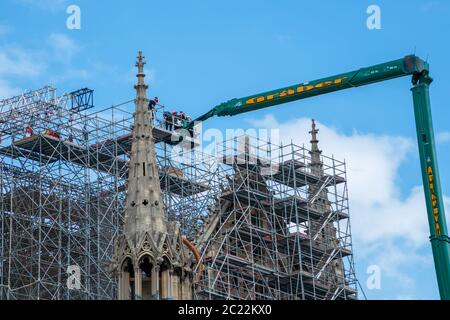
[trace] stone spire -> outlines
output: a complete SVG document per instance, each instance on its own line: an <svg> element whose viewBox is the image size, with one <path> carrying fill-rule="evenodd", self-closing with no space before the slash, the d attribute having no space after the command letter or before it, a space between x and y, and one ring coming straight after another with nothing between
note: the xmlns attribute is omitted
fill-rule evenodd
<svg viewBox="0 0 450 320"><path fill-rule="evenodd" d="M310 164L311 172L317 176L322 176L323 174L323 165L320 158L322 151L319 149L318 144L319 140L317 138L317 134L320 130L316 128L316 124L314 118L312 121L312 130L308 132L310 133L312 137L310 143L311 141L311 150L309 153L311 156L311 160Z"/></svg>
<svg viewBox="0 0 450 320"><path fill-rule="evenodd" d="M312 174L321 179L324 175L323 164L321 159L321 155L322 151L319 149L317 135L319 131L316 127L315 121L313 118L312 123L312 129L309 133L311 134L311 151L309 151L311 158L309 165ZM317 198L312 206L316 209L322 212L329 212L329 204L327 192L327 188L322 188L323 181L320 181L316 184L309 184L309 197L312 198L316 197Z"/></svg>
<svg viewBox="0 0 450 320"><path fill-rule="evenodd" d="M191 299L192 289L192 276L191 261L184 247L179 223L175 221L168 221L165 214L157 164L154 139L152 134L151 115L148 109L148 101L146 91L148 87L145 83L144 65L145 61L140 50L136 65L138 69L137 77L134 122L131 151L128 172L128 182L123 233L118 236L112 266L118 277L118 298L122 300L135 299Z"/></svg>
<svg viewBox="0 0 450 320"><path fill-rule="evenodd" d="M167 224L164 211L163 200L159 179L159 173L156 161L155 148L150 119L151 115L147 107L148 101L146 92L148 88L144 81L145 77L144 70L145 61L140 50L137 59L136 65L138 69L136 91L134 122L132 144L129 165L128 189L125 212L124 232L132 242L136 242L143 233L147 232L158 239L159 233L167 232Z"/></svg>
<svg viewBox="0 0 450 320"><path fill-rule="evenodd" d="M339 241L337 238L337 231L333 223L335 220L328 220L333 211L328 195L328 191L327 186L323 184L327 181L321 156L322 151L318 148L318 140L317 135L319 131L316 127L314 118L312 121L312 128L310 132L311 136L311 150L309 153L311 157L309 166L312 174L321 179L317 183L309 184L308 189L310 202L309 206L313 209L319 212L322 216L316 221L311 221L309 232L315 240L318 246L322 248L323 252L333 252L339 245ZM316 265L316 269L320 270L321 268L325 267L322 278L330 283L333 283L332 287L335 288L336 284L341 282L343 266L342 259L332 259L327 266L326 262L330 257L330 253L323 255Z"/></svg>
<svg viewBox="0 0 450 320"><path fill-rule="evenodd" d="M137 69L138 67L138 71L137 75L138 81L136 85L133 87L136 89L137 95L137 105L139 101L140 98L143 103L147 102L147 97L146 90L148 89L148 85L145 84L145 80L144 65L147 63L143 60L146 58L142 55L142 51L140 51L139 50L136 65Z"/></svg>

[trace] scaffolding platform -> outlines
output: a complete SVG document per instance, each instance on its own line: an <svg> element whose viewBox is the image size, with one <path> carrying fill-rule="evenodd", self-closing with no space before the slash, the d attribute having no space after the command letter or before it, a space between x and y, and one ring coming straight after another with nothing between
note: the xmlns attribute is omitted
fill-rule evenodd
<svg viewBox="0 0 450 320"><path fill-rule="evenodd" d="M240 228L238 228L230 232L233 233L239 233L239 237L244 241L250 241L255 243L264 242L271 242L274 235L273 231L253 226L244 225Z"/></svg>
<svg viewBox="0 0 450 320"><path fill-rule="evenodd" d="M228 161L190 149L180 156L183 145L172 139L172 132L166 131L156 117L153 131L161 185L168 218L180 221L182 233L195 243L210 217L217 217L199 247L205 266L200 283L194 289L194 298L243 299L353 299L357 295L352 250L344 163L322 155L323 175L313 174L310 150L292 143L284 146L258 144L257 152L242 156L244 148L227 147L227 141L219 149L230 155ZM80 299L112 299L116 298L117 279L108 270L114 250L114 240L121 231L127 186L128 160L131 147L134 101L95 112L90 108L74 108L71 94L57 97L55 88L46 87L0 102L0 222L3 227L0 237L0 299ZM65 277L69 265L80 265L81 290L68 290ZM35 134L24 139L24 128L32 127ZM47 129L62 138L45 134ZM79 101L89 101L91 96L86 96ZM249 161L253 155L258 155L253 163ZM322 235L316 240L308 235L318 235ZM191 147L195 141L184 141ZM327 186L326 196L320 192ZM333 215L327 220L327 211Z"/></svg>
<svg viewBox="0 0 450 320"><path fill-rule="evenodd" d="M161 188L165 191L170 192L176 194L180 196L190 196L204 192L210 188L207 185L181 176L171 174L164 170L160 170L160 182Z"/></svg>
<svg viewBox="0 0 450 320"><path fill-rule="evenodd" d="M222 157L222 163L231 166L237 166L252 172L259 172L265 165L270 163L269 161L263 158L252 155L247 155L243 153L237 155L228 155Z"/></svg>
<svg viewBox="0 0 450 320"><path fill-rule="evenodd" d="M46 163L51 163L60 160L68 161L85 167L97 169L101 171L113 174L117 173L126 176L128 170L127 165L127 161L117 156L124 152L129 152L126 140L121 137L117 140L123 148L117 148L118 144L112 140L108 140L92 145L88 148L67 141L63 141L50 135L41 134L21 139L8 147L1 148L0 153L14 158L21 157L28 158L37 161L43 161ZM180 195L191 195L203 192L209 189L207 185L188 179L174 175L168 174L165 170L160 170L160 174L161 188L165 191L171 192Z"/></svg>
<svg viewBox="0 0 450 320"><path fill-rule="evenodd" d="M213 214L220 222L208 230L210 239L202 250L207 271L196 291L197 298L222 297L248 299L330 299L353 299L356 291L349 220L345 173L345 163L323 156L316 146L313 151L291 144L280 146L258 140L257 147L249 145L250 138L243 136L226 142L216 148L228 156L220 156L223 187ZM350 294L343 294L341 288L345 284L354 289ZM206 280L208 276L215 277L212 283ZM318 139L312 139L316 144Z"/></svg>
<svg viewBox="0 0 450 320"><path fill-rule="evenodd" d="M152 133L156 143L163 143L168 145L175 146L181 143L189 143L192 148L198 147L199 145L198 141L197 141L191 137L183 137L178 133L173 131L169 131L158 127L153 127ZM116 147L117 149L117 155L127 154L131 151L132 133L127 134L123 135L114 140L108 140L100 143L102 149L103 147L113 153Z"/></svg>
<svg viewBox="0 0 450 320"><path fill-rule="evenodd" d="M117 280L109 269L113 255L116 237L121 233L127 186L128 162L131 147L134 100L96 112L91 103L92 90L77 91L75 107L72 93L57 96L55 88L48 86L0 102L0 225L4 226L0 235L0 299L21 300L110 300L116 298ZM176 219L180 224L183 235L194 239L219 193L219 178L214 168L215 162L212 157L192 148L197 143L189 138L177 144L177 134L164 129L161 122L155 121L153 132L165 207L169 219ZM80 266L81 290L69 290L66 283L68 266ZM169 166L176 168L184 175L171 176L161 169Z"/></svg>
<svg viewBox="0 0 450 320"><path fill-rule="evenodd" d="M274 199L273 203L268 206L269 211L271 207L277 215L283 218L287 219L293 223L301 223L310 220L319 220L323 215L323 213L316 209L310 207L307 200L302 198L298 196L291 196L286 198L280 199Z"/></svg>
<svg viewBox="0 0 450 320"><path fill-rule="evenodd" d="M217 257L216 260L217 263L227 263L228 268L234 268L234 270L240 270L240 268L244 267L248 267L259 272L260 273L265 276L274 276L274 270L263 265L249 261L241 257L230 254L226 255L225 255Z"/></svg>
<svg viewBox="0 0 450 320"><path fill-rule="evenodd" d="M71 142L67 140L62 140L46 134L35 135L21 139L10 146L1 148L0 153L13 157L23 157L32 159L37 161L41 161L43 157L51 162L59 160L62 157L66 160L75 162L82 165L87 164L87 156L95 152L97 157L95 163L99 162L102 163L102 170L109 171L108 164L112 164L116 161L122 161L116 157L131 152L131 147L132 133L120 136L116 139L109 139L95 143L88 148ZM173 132L167 131L154 126L153 131L155 135L155 143L162 142L171 145L176 145L180 143L176 138L181 136ZM192 139L187 137L186 141L191 143L196 146L199 145ZM118 170L125 169L119 165Z"/></svg>
<svg viewBox="0 0 450 320"><path fill-rule="evenodd" d="M243 203L254 206L255 205L257 205L261 201L267 199L267 195L263 193L247 187L244 186L239 188L239 190L233 191L226 191L221 194L221 198L232 202L237 198Z"/></svg>
<svg viewBox="0 0 450 320"><path fill-rule="evenodd" d="M337 185L346 182L345 178L335 175L325 175L320 177L313 174L304 170L293 170L290 166L288 175L285 172L281 171L274 175L269 178L274 181L288 186L292 188L300 188L308 185L312 185L325 184L324 188L331 186L335 184Z"/></svg>
<svg viewBox="0 0 450 320"><path fill-rule="evenodd" d="M310 288L310 290L315 290L317 295L321 296L325 299L331 300L335 293L338 293L334 300L340 299L345 300L357 300L356 296L357 290L349 286L344 286L337 288L327 285L321 281L315 281L311 278L312 279L305 279L303 285Z"/></svg>
<svg viewBox="0 0 450 320"><path fill-rule="evenodd" d="M0 149L0 153L14 158L21 157L28 158L36 161L40 161L44 160L45 163L50 163L61 160L71 162L89 168L96 168L101 171L108 172L115 174L116 171L122 173L126 171L126 161L111 154L105 153L106 149L100 147L100 145L93 145L88 148L83 146L78 145L71 142L62 140L52 136L44 134L40 134L24 138L15 142L11 146Z"/></svg>
<svg viewBox="0 0 450 320"><path fill-rule="evenodd" d="M305 199L298 196L291 196L281 199L274 199L273 203L267 204L267 212L273 210L277 215L294 223L302 223L310 220L317 221L323 217L323 213L316 208L310 206L309 202ZM341 211L336 211L331 213L332 217L331 221L337 221L349 218L349 215Z"/></svg>

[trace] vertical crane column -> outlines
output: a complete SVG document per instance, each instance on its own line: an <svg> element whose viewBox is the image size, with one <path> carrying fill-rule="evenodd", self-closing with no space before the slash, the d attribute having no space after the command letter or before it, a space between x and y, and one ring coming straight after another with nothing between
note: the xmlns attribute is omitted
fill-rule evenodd
<svg viewBox="0 0 450 320"><path fill-rule="evenodd" d="M446 221L437 160L433 130L429 92L429 86L432 81L427 72L423 72L418 76L413 78L413 88L412 88L416 126L421 166L428 218L430 230L430 239L435 262L435 266L441 299L446 300L450 300L450 240L448 234Z"/></svg>

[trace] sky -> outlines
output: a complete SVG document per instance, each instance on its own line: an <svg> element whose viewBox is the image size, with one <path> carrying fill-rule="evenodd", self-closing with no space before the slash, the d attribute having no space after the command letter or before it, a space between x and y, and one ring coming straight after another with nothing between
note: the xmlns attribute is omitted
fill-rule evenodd
<svg viewBox="0 0 450 320"><path fill-rule="evenodd" d="M450 44L447 40L450 29L450 2L443 0L384 1L380 0L314 1L199 1L172 1L2 0L0 4L0 100L28 89L36 89L48 84L54 85L60 94L87 87L95 90L95 103L98 110L134 98L135 58L138 50L143 50L147 60L146 70L150 96L157 95L162 104L186 112L195 117L224 101L310 80L317 79L400 58L413 53L429 61L434 82L431 87L431 97L440 173L447 204L447 217L450 210L450 110L447 106L449 100ZM420 171L409 78L401 78L385 82L291 103L230 118L210 119L204 128L278 128L282 141L308 144L311 117L318 120L320 146L324 153L346 161L356 270L358 278L368 299L439 299L431 249ZM78 5L81 11L81 29L72 31L66 27L68 5ZM370 5L378 5L381 10L381 29L369 30L366 23L369 16L366 11ZM371 290L366 286L368 266L378 265L381 272L381 288Z"/></svg>

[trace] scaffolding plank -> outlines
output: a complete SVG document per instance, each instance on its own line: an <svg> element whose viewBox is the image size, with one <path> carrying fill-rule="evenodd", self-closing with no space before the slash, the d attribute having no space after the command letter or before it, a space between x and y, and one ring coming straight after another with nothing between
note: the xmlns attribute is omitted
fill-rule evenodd
<svg viewBox="0 0 450 320"><path fill-rule="evenodd" d="M181 196L190 196L207 191L209 188L208 186L199 182L183 177L168 173L168 172L162 169L159 174L160 176L160 184L162 189L167 191L173 193L177 194Z"/></svg>
<svg viewBox="0 0 450 320"><path fill-rule="evenodd" d="M117 142L117 155L121 155L129 153L131 150L132 134L131 132L115 139L111 139L104 142L100 142L104 148L110 149L111 151L115 150ZM163 129L155 126L152 131L155 143L163 143L174 146L179 144L181 135L176 132ZM196 147L200 144L190 137L186 137L186 142L191 144L192 147Z"/></svg>
<svg viewBox="0 0 450 320"><path fill-rule="evenodd" d="M48 157L52 157L53 161L63 160L75 163L79 165L109 173L113 175L121 174L125 174L127 170L127 161L118 157L113 157L114 151L109 148L116 143L110 140L105 144L100 143L92 145L88 148L47 135L36 135L16 142L15 145L25 150L43 155ZM182 177L171 174L161 170L160 175L161 186L164 190L181 195L194 195L208 190L208 186ZM111 155L105 153L105 151L112 151ZM121 140L126 142L126 139Z"/></svg>
<svg viewBox="0 0 450 320"><path fill-rule="evenodd" d="M24 158L29 159L33 161L44 163L51 163L59 160L53 157L50 157L39 152L34 151L20 148L14 145L11 145L6 147L0 148L0 154L1 154L10 158L15 159Z"/></svg>
<svg viewBox="0 0 450 320"><path fill-rule="evenodd" d="M309 185L316 185L320 183L323 183L328 180L326 187L330 186L334 184L340 184L346 181L343 177L337 176L333 176L325 174L324 176L320 177L317 176L304 170L294 170L291 168L288 173L287 173L282 170L273 175L269 176L268 179L273 181L279 183L286 185L292 188L298 188L303 187Z"/></svg>
<svg viewBox="0 0 450 320"><path fill-rule="evenodd" d="M228 255L222 255L216 258L216 263L222 264L223 263L226 265L225 268L230 268L237 267L241 268L244 267L248 267L267 276L271 276L275 274L276 273L274 269L272 268L267 267L260 264L249 261L241 257L230 254L226 254Z"/></svg>
<svg viewBox="0 0 450 320"><path fill-rule="evenodd" d="M323 215L323 213L315 209L310 207L307 200L297 196L291 196L286 198L280 199L274 199L272 204L268 208L269 211L273 207L274 212L279 216L289 220L294 223L301 223L307 221L316 220L320 219Z"/></svg>
<svg viewBox="0 0 450 320"><path fill-rule="evenodd" d="M262 201L267 199L268 195L259 191L253 189L248 187L242 187L237 190L230 190L226 191L221 194L221 198L225 199L231 202L235 201L237 197L242 204L253 206L259 207L258 204Z"/></svg>

